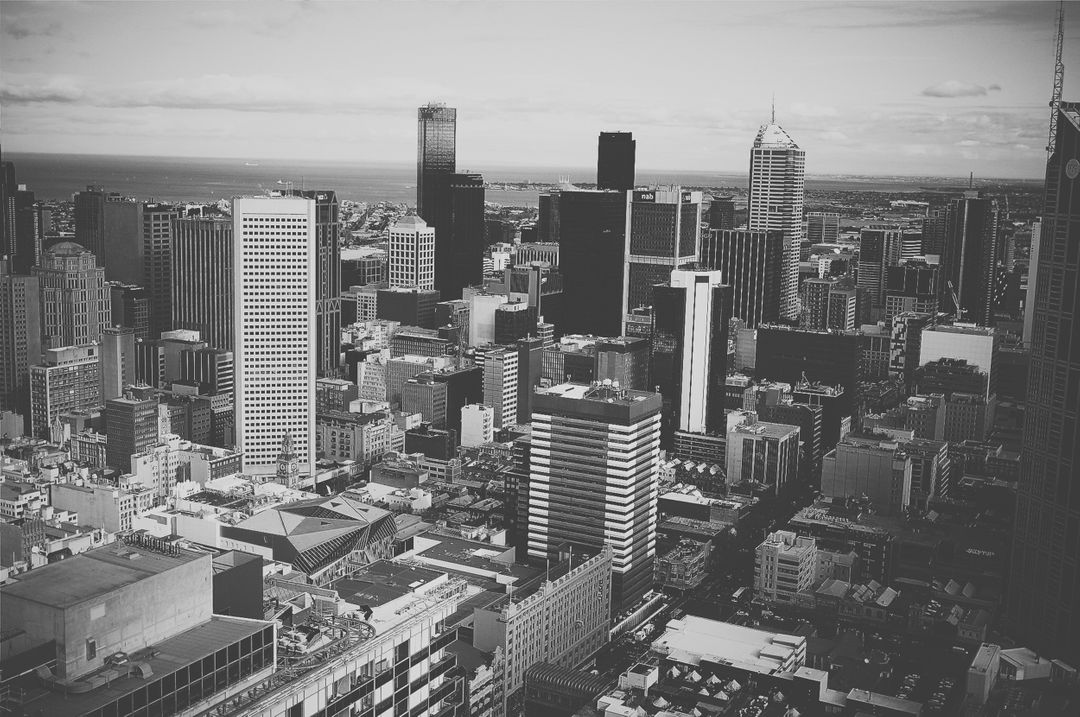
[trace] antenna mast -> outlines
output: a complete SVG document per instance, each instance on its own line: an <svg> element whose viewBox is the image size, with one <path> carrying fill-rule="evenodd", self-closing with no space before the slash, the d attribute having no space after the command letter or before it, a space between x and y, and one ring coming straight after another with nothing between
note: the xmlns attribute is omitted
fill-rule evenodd
<svg viewBox="0 0 1080 717"><path fill-rule="evenodd" d="M1054 74L1054 84L1050 104L1051 112L1047 150L1048 155L1053 152L1055 144L1057 131L1057 116L1060 106L1063 89L1064 67L1062 58L1063 48L1064 20L1064 0L1059 3L1056 43L1056 54Z"/></svg>

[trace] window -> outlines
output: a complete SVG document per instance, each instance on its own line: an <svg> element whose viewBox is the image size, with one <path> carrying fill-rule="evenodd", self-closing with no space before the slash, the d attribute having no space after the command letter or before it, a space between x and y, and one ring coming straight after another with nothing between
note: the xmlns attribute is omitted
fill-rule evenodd
<svg viewBox="0 0 1080 717"><path fill-rule="evenodd" d="M88 638L86 641L86 659L89 660L95 659L96 655L96 640L92 638Z"/></svg>

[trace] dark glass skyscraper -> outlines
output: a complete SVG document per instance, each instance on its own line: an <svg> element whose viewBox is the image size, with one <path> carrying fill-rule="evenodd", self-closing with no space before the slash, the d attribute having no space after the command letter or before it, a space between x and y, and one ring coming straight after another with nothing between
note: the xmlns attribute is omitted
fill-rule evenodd
<svg viewBox="0 0 1080 717"><path fill-rule="evenodd" d="M95 255L98 266L103 267L105 260L105 208L106 194L101 187L90 185L85 190L74 195L74 221L75 241L88 251Z"/></svg>
<svg viewBox="0 0 1080 717"><path fill-rule="evenodd" d="M232 351L234 346L233 327L233 231L232 222L226 219L189 218L176 220L173 229L172 295L172 322L175 329L199 330L201 336L211 347Z"/></svg>
<svg viewBox="0 0 1080 717"><path fill-rule="evenodd" d="M635 182L635 164L636 144L631 132L600 132L598 143L597 188L624 191L633 189Z"/></svg>
<svg viewBox="0 0 1080 717"><path fill-rule="evenodd" d="M560 267L564 281L563 295L566 308L564 326L559 327L562 334L592 334L600 336L617 336L621 334L622 320L621 288L623 283L626 215L626 193L613 191L582 191L561 191L557 199L559 222Z"/></svg>
<svg viewBox="0 0 1080 717"><path fill-rule="evenodd" d="M315 229L316 251L316 327L317 340L316 365L317 375L321 377L338 377L340 368L341 300L341 273L339 225L339 204L334 191L326 190L309 190L305 191L294 191L294 194L316 202L316 224Z"/></svg>
<svg viewBox="0 0 1080 717"><path fill-rule="evenodd" d="M953 200L948 207L946 233L942 263L945 304L951 306L952 302L948 282L951 282L964 312L964 320L986 326L993 322L997 245L999 238L999 213L996 201L979 197L977 192L968 191L963 198Z"/></svg>
<svg viewBox="0 0 1080 717"><path fill-rule="evenodd" d="M434 224L438 212L439 197L437 196L438 188L432 181L435 176L453 174L456 170L456 109L433 103L418 108L417 183L417 214L423 218L430 224Z"/></svg>
<svg viewBox="0 0 1080 717"><path fill-rule="evenodd" d="M1039 262L1030 269L1038 272L1034 311L1034 328L1008 593L1008 611L1014 635L1023 643L1050 657L1060 657L1074 664L1080 653L1080 431L1080 341L1076 327L1080 310L1080 103L1063 102L1058 113L1056 141L1047 165Z"/></svg>
<svg viewBox="0 0 1080 717"><path fill-rule="evenodd" d="M723 283L732 286L732 316L743 320L750 329L764 323L776 322L779 318L784 249L784 234L778 230L712 230L703 234L700 256L701 265L721 272Z"/></svg>
<svg viewBox="0 0 1080 717"><path fill-rule="evenodd" d="M483 275L485 197L484 180L480 174L461 173L445 176L448 213L436 221L435 250L435 288L440 292L441 300L461 299L463 287L482 283Z"/></svg>

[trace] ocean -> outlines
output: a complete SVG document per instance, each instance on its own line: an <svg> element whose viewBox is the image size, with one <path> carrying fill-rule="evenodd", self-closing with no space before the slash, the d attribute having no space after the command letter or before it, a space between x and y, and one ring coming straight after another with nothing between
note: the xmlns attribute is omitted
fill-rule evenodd
<svg viewBox="0 0 1080 717"><path fill-rule="evenodd" d="M218 158L136 157L124 156L4 153L16 166L17 181L35 192L37 199L65 200L91 184L138 199L171 202L208 202L281 187L290 180L296 188L333 189L340 199L368 202L386 201L415 204L415 165ZM957 179L845 176L841 177L807 177L806 186L809 191L853 191L914 192L925 186L957 184ZM559 178L568 175L571 181L595 182L595 168L509 167L468 167L468 171L481 171L488 182L532 182L556 184ZM673 171L637 170L639 184L680 184L687 186L746 188L746 174ZM506 206L537 206L538 191L494 189L486 191L486 200Z"/></svg>

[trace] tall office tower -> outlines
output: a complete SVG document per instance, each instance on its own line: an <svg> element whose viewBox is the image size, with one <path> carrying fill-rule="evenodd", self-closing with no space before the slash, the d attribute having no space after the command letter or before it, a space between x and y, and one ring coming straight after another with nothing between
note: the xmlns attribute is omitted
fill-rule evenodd
<svg viewBox="0 0 1080 717"><path fill-rule="evenodd" d="M702 192L682 191L679 186L669 188L627 192L627 196L622 311L624 319L633 309L652 305L652 286L668 281L673 269L698 260L701 240Z"/></svg>
<svg viewBox="0 0 1080 717"><path fill-rule="evenodd" d="M782 319L793 321L798 319L798 280L804 199L805 154L783 129L773 121L760 128L751 151L750 178L748 197L748 230L779 230L783 232L785 248L781 285L780 312Z"/></svg>
<svg viewBox="0 0 1080 717"><path fill-rule="evenodd" d="M807 231L806 240L812 244L829 243L837 243L839 236L839 214L830 212L808 212L807 217Z"/></svg>
<svg viewBox="0 0 1080 717"><path fill-rule="evenodd" d="M635 160L636 144L631 132L600 132L598 142L597 189L624 191L633 189L635 185Z"/></svg>
<svg viewBox="0 0 1080 717"><path fill-rule="evenodd" d="M862 229L861 234L857 281L866 298L865 309L861 317L862 323L874 323L881 319L884 309L884 296L886 269L899 263L901 235L900 230L874 229Z"/></svg>
<svg viewBox="0 0 1080 717"><path fill-rule="evenodd" d="M482 403L484 399L483 382L483 369L477 365L460 368L446 368L434 374L435 381L447 384L446 401L446 429L454 431L458 436L461 432L461 410L463 406L474 403Z"/></svg>
<svg viewBox="0 0 1080 717"><path fill-rule="evenodd" d="M334 190L292 190L291 195L316 201L315 245L316 277L316 332L317 340L316 369L319 376L336 377L340 370L341 298L341 273L339 203Z"/></svg>
<svg viewBox="0 0 1080 717"><path fill-rule="evenodd" d="M15 166L13 162L4 159L0 164L0 255L5 255L9 258L15 254L16 234L15 223L16 219L15 194L17 190L17 182Z"/></svg>
<svg viewBox="0 0 1080 717"><path fill-rule="evenodd" d="M228 219L184 218L174 222L173 228L171 289L172 293L172 324L175 329L198 331L202 339L215 348L232 350L234 341L233 310L233 223Z"/></svg>
<svg viewBox="0 0 1080 717"><path fill-rule="evenodd" d="M520 425L527 425L531 417L533 388L541 383L542 365L545 342L543 338L535 335L531 335L517 340L516 344L518 353L518 378L517 417L516 422Z"/></svg>
<svg viewBox="0 0 1080 717"><path fill-rule="evenodd" d="M517 419L517 404L519 373L517 347L489 344L476 348L476 364L482 368L483 396L483 403L493 408L495 429L502 429L515 424Z"/></svg>
<svg viewBox="0 0 1080 717"><path fill-rule="evenodd" d="M77 347L50 348L44 351L42 364L30 366L31 431L33 436L48 440L56 438L51 431L62 413L89 409L101 406L100 357L96 344Z"/></svg>
<svg viewBox="0 0 1080 717"><path fill-rule="evenodd" d="M1080 430L1076 376L1080 375L1080 352L1066 347L1077 340L1069 318L1080 314L1080 269L1076 261L1076 248L1080 242L1080 102L1062 102L1057 114L1056 138L1048 161L1041 224L1039 262L1037 268L1038 282L1035 294L1030 374L1012 550L1011 573L1007 603L1013 635L1043 654L1058 655L1074 664L1080 655L1080 575L1076 563L1080 547L1080 479Z"/></svg>
<svg viewBox="0 0 1080 717"><path fill-rule="evenodd" d="M716 197L711 200L708 211L708 221L710 230L731 230L735 228L735 207L734 202L730 196L726 197Z"/></svg>
<svg viewBox="0 0 1080 717"><path fill-rule="evenodd" d="M443 300L461 298L463 288L483 283L483 267L485 220L484 203L485 199L484 180L480 174L460 173L435 178L435 184L446 182L447 212L428 223L434 226L436 232L435 251L435 286Z"/></svg>
<svg viewBox="0 0 1080 717"><path fill-rule="evenodd" d="M104 266L106 248L105 241L105 210L106 194L102 188L94 185L88 185L85 191L79 192L74 195L74 220L75 242L81 245L94 256L98 266Z"/></svg>
<svg viewBox="0 0 1080 717"><path fill-rule="evenodd" d="M648 385L650 341L644 338L624 337L597 340L595 345L596 369L596 380L610 379L619 382L621 386L636 390L646 390Z"/></svg>
<svg viewBox="0 0 1080 717"><path fill-rule="evenodd" d="M784 254L784 238L781 231L713 230L702 236L700 264L709 269L721 271L722 283L732 286L733 301L732 308L733 316L745 322L748 329L780 319L780 301Z"/></svg>
<svg viewBox="0 0 1080 717"><path fill-rule="evenodd" d="M0 256L0 410L12 410L29 418L29 367L41 359L41 342L39 281L36 277L10 274L8 259Z"/></svg>
<svg viewBox="0 0 1080 717"><path fill-rule="evenodd" d="M724 393L727 371L728 323L731 311L731 287L722 284L722 273L718 271L678 270L671 271L669 285L655 287L652 320L652 347L650 361L650 384L657 386L663 398L662 435L665 445L673 439L674 432L711 433L725 432Z"/></svg>
<svg viewBox="0 0 1080 717"><path fill-rule="evenodd" d="M445 197L438 196L439 188L438 183L433 181L436 176L453 174L456 170L456 109L440 104L431 103L418 108L417 190L416 210L418 215L433 224L436 217L443 213L439 204L447 201Z"/></svg>
<svg viewBox="0 0 1080 717"><path fill-rule="evenodd" d="M150 339L150 299L145 289L141 286L115 283L109 283L111 299L111 325L129 327L133 329L136 339Z"/></svg>
<svg viewBox="0 0 1080 717"><path fill-rule="evenodd" d="M273 474L282 439L290 434L303 475L312 474L315 458L315 418L314 389L317 363L316 294L316 200L294 196L237 197L232 203L234 250L233 307L237 449L243 452L245 471Z"/></svg>
<svg viewBox="0 0 1080 717"><path fill-rule="evenodd" d="M1038 218L1032 223L1026 293L1024 303L1024 309L1022 335L1022 339L1025 346L1030 347L1033 337L1034 315L1038 278L1038 266L1040 261L1041 249L1042 221Z"/></svg>
<svg viewBox="0 0 1080 717"><path fill-rule="evenodd" d="M530 455L528 557L542 562L556 553L559 546L567 542L587 546L610 545L613 551L613 607L632 606L651 587L656 537L662 399L657 393L631 391L602 384L585 385L564 383L535 392Z"/></svg>
<svg viewBox="0 0 1080 717"><path fill-rule="evenodd" d="M98 266L95 255L74 242L60 242L44 253L41 266L35 267L34 272L40 283L42 338L49 347L80 346L98 341L103 329L111 324L111 291L104 278L104 269Z"/></svg>
<svg viewBox="0 0 1080 717"><path fill-rule="evenodd" d="M144 204L134 199L110 195L105 198L103 211L104 233L104 260L105 276L108 281L136 285L145 285L146 277L145 271L144 210Z"/></svg>
<svg viewBox="0 0 1080 717"><path fill-rule="evenodd" d="M893 317L903 312L915 312L936 315L938 311L938 287L939 271L938 266L927 264L924 260L910 259L900 265L887 267L885 279L885 293L883 319L887 322L891 322Z"/></svg>
<svg viewBox="0 0 1080 717"><path fill-rule="evenodd" d="M949 305L953 304L951 295L954 291L960 303L959 311L963 314L962 320L985 326L992 324L995 292L997 247L1000 231L1000 216L996 201L980 198L977 191L966 191L963 198L953 200L948 207L946 237L942 262L942 299Z"/></svg>
<svg viewBox="0 0 1080 717"><path fill-rule="evenodd" d="M164 204L146 204L143 209L144 273L144 285L149 292L151 309L150 322L151 336L155 338L162 332L172 330L171 323L172 223L182 215L177 207Z"/></svg>
<svg viewBox="0 0 1080 717"><path fill-rule="evenodd" d="M624 264L627 194L620 191L561 191L557 198L559 221L560 268L564 279L564 304L573 310L566 311L564 326L559 327L562 334L592 334L602 336L619 336L622 332L622 298L619 291L612 288L624 286Z"/></svg>
<svg viewBox="0 0 1080 717"><path fill-rule="evenodd" d="M131 456L144 451L157 443L159 437L158 410L158 401L156 397L144 398L137 398L130 395L105 400L105 424L108 441L106 449L106 460L108 465L127 473L131 467Z"/></svg>
<svg viewBox="0 0 1080 717"><path fill-rule="evenodd" d="M416 287L426 290L434 290L435 278L435 232L420 216L408 215L389 228L389 284L390 288L401 287Z"/></svg>
<svg viewBox="0 0 1080 717"><path fill-rule="evenodd" d="M26 185L17 184L15 166L11 161L4 161L0 173L0 222L3 231L0 237L0 256L7 255L9 262L9 271L13 274L28 275L39 262L42 249L43 230L34 192L28 190Z"/></svg>
<svg viewBox="0 0 1080 717"><path fill-rule="evenodd" d="M922 254L942 257L944 251L947 222L947 211L945 207L928 208L926 216L923 221L922 228Z"/></svg>
<svg viewBox="0 0 1080 717"><path fill-rule="evenodd" d="M135 334L132 328L120 326L112 326L104 328L101 339L101 399L105 401L122 396L126 387L135 384Z"/></svg>

